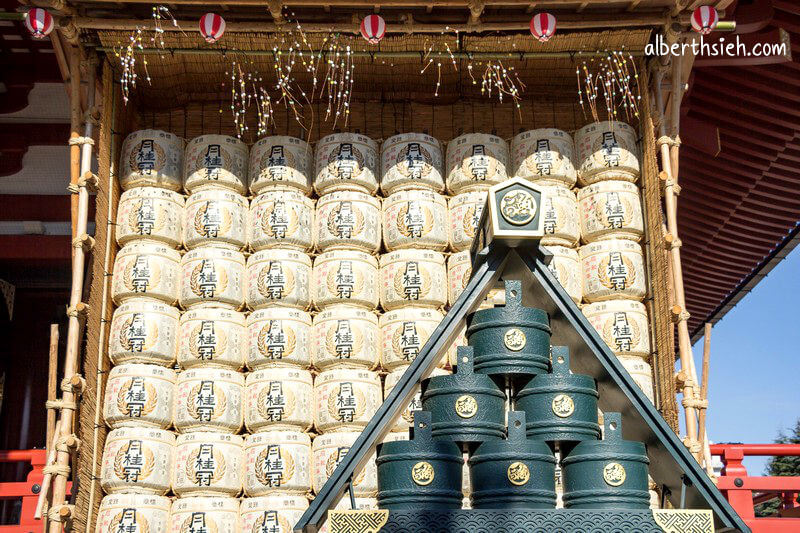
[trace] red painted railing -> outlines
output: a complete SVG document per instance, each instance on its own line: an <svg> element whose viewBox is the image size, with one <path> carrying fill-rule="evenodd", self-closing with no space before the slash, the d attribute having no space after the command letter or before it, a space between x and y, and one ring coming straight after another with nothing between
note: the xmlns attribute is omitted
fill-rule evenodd
<svg viewBox="0 0 800 533"><path fill-rule="evenodd" d="M31 464L32 469L24 482L0 482L0 500L16 500L21 499L22 503L20 520L18 525L0 525L0 533L28 533L41 532L43 525L43 521L34 519L35 511L43 477L42 470L46 463L46 450L13 450L11 451L0 451L0 463L15 463L19 462Z"/></svg>
<svg viewBox="0 0 800 533"><path fill-rule="evenodd" d="M800 456L800 445L792 444L715 444L710 446L712 455L721 457L723 465L722 473L717 482L717 486L740 516L751 529L753 533L800 533L800 504L797 500L800 493L800 476L749 476L743 464L744 457L753 456ZM754 506L777 497L782 501L777 517L755 518Z"/></svg>

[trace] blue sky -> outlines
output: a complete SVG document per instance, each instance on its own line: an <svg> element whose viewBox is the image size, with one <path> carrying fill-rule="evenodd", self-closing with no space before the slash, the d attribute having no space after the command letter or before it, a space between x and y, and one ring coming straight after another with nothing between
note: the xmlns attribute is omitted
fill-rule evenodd
<svg viewBox="0 0 800 533"><path fill-rule="evenodd" d="M792 427L800 415L800 262L800 247L798 247L714 326L711 336L708 425L709 438L716 442L771 443L780 430ZM750 459L745 464L752 474L760 475L767 459ZM703 343L702 338L692 347L697 368L701 370Z"/></svg>

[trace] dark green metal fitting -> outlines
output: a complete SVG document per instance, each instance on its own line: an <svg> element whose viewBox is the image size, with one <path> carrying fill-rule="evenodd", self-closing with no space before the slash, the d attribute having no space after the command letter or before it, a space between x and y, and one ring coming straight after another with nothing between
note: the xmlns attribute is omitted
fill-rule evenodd
<svg viewBox="0 0 800 533"><path fill-rule="evenodd" d="M569 348L555 345L552 349L552 374L540 374L533 378L515 396L515 408L526 412L528 438L543 440L553 445L559 442L562 452L568 451L577 441L594 440L600 438L600 427L598 423L597 408L598 393L594 379L590 376L570 373Z"/></svg>
<svg viewBox="0 0 800 533"><path fill-rule="evenodd" d="M456 371L453 375L435 376L423 381L422 386L422 409L431 412L433 437L470 445L490 440L497 440L505 437L505 395L490 377L473 372L473 347L458 347Z"/></svg>
<svg viewBox="0 0 800 533"><path fill-rule="evenodd" d="M473 509L553 509L556 505L555 478L555 458L550 448L542 441L527 440L526 433L524 412L514 411L508 413L508 440L482 443L468 461L472 486L471 500Z"/></svg>
<svg viewBox="0 0 800 533"><path fill-rule="evenodd" d="M604 413L604 440L580 442L562 461L564 488L563 500L565 508L574 509L649 509L648 476L648 459L645 445L640 442L622 440L621 414L617 413Z"/></svg>
<svg viewBox="0 0 800 533"><path fill-rule="evenodd" d="M414 426L410 431L412 440L404 441L385 442L379 447L377 460L378 492L377 499L379 508L396 510L407 509L461 509L463 496L462 488L463 457L459 448L455 443L444 440L434 440L431 435L431 413L417 410L414 414Z"/></svg>
<svg viewBox="0 0 800 533"><path fill-rule="evenodd" d="M549 368L549 352L551 331L547 313L540 309L526 307L522 305L522 286L519 280L505 281L506 305L477 311L468 317L467 339L469 345L475 349L475 372L490 375L525 375L530 376L548 372Z"/></svg>

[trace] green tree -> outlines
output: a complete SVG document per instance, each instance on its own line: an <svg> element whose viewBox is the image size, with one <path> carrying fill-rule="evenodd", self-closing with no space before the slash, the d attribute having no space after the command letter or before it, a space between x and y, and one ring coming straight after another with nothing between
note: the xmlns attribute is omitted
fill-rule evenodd
<svg viewBox="0 0 800 533"><path fill-rule="evenodd" d="M800 456L778 456L771 459L768 463L766 468L765 475L770 476L800 476ZM788 435L781 431L775 441L776 443L785 444L800 444L800 418ZM778 499L774 499L770 501L756 506L755 510L756 516L760 517L771 516L777 513L780 506Z"/></svg>

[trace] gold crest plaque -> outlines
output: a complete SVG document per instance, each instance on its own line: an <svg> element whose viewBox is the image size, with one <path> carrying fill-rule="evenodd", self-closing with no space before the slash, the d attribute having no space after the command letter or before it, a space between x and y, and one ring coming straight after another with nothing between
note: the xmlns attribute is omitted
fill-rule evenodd
<svg viewBox="0 0 800 533"><path fill-rule="evenodd" d="M522 462L517 461L510 464L507 470L507 476L509 480L513 485L520 486L524 485L530 480L530 471L528 466Z"/></svg>
<svg viewBox="0 0 800 533"><path fill-rule="evenodd" d="M626 472L624 467L618 463L614 462L606 465L603 470L603 480L609 485L615 487L622 485L625 481L626 477Z"/></svg>
<svg viewBox="0 0 800 533"><path fill-rule="evenodd" d="M478 412L478 405L476 400L471 395L462 395L455 401L455 410L458 415L463 418L472 418Z"/></svg>
<svg viewBox="0 0 800 533"><path fill-rule="evenodd" d="M435 475L434 469L430 463L423 461L415 464L412 468L412 479L417 485L426 486L433 482Z"/></svg>
<svg viewBox="0 0 800 533"><path fill-rule="evenodd" d="M514 351L520 351L526 346L526 337L523 331L517 328L511 328L504 333L504 343L507 349Z"/></svg>

